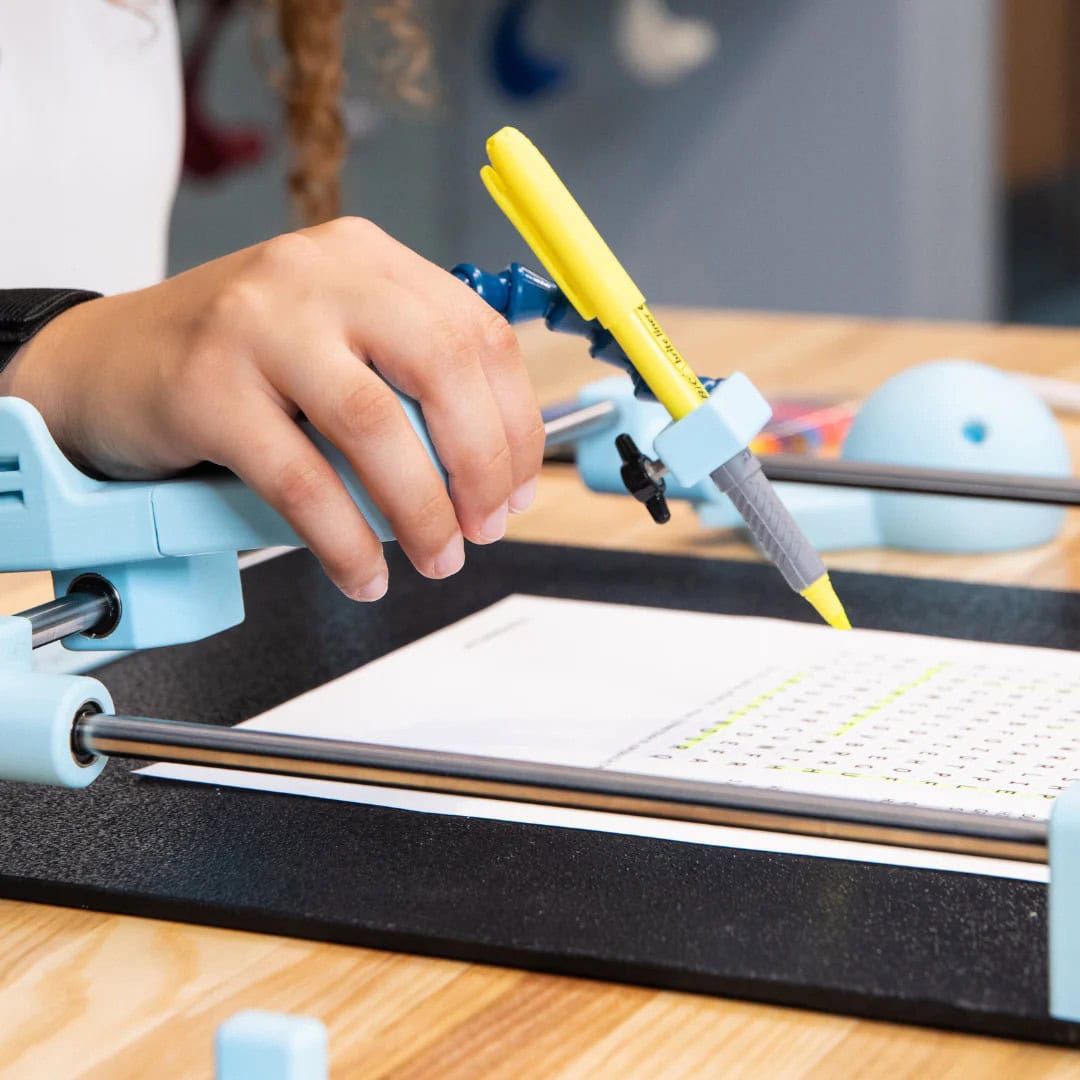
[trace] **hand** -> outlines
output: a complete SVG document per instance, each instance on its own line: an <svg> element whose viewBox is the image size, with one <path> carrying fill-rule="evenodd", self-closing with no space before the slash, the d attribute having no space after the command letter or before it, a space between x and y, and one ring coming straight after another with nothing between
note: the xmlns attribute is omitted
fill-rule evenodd
<svg viewBox="0 0 1080 1080"><path fill-rule="evenodd" d="M362 219L344 219L275 238L188 271L151 288L82 303L50 322L18 352L0 378L0 393L22 397L39 408L59 446L75 463L116 479L161 476L207 461L228 467L285 517L341 590L354 599L375 600L385 593L388 575L380 544L337 476L294 422L300 411L341 450L391 523L402 547L420 573L436 579L455 573L464 563L463 537L479 544L503 537L508 511L524 511L532 500L544 442L542 422L514 335L507 323L463 284ZM391 390L373 369L420 405L440 459L451 478L448 493Z"/></svg>

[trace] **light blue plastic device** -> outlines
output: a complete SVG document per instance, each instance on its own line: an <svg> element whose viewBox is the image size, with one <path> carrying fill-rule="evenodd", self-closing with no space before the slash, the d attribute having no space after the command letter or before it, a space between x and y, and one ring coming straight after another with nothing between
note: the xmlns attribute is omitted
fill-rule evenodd
<svg viewBox="0 0 1080 1080"><path fill-rule="evenodd" d="M60 452L35 408L20 399L0 397L0 570L52 570L56 595L63 595L74 578L86 573L99 574L113 584L122 599L122 618L105 643L80 636L64 641L70 649L140 649L197 640L237 624L244 618L237 552L250 548L303 545L286 521L233 475L226 472L159 481L133 482L99 481L79 472ZM393 538L389 523L358 482L343 455L309 426L305 432L339 473L367 521L383 541ZM416 403L399 395L402 405L433 461L442 473Z"/></svg>
<svg viewBox="0 0 1080 1080"><path fill-rule="evenodd" d="M102 482L81 474L60 454L37 411L21 400L0 397L0 570L51 570L58 595L81 573L99 573L115 586L123 603L120 622L106 640L65 640L74 649L135 649L185 642L212 635L243 620L238 550L300 543L287 522L230 474L200 475L158 482ZM919 465L1069 475L1069 459L1062 435L1048 410L1026 387L995 371L961 360L914 368L886 384L865 404L844 448L846 457ZM938 497L817 492L819 517L791 502L797 518L819 548L884 543L941 550L996 550L1048 541L1060 527L1060 511L987 505ZM101 772L105 758L81 765L71 754L72 718L84 707L114 711L109 691L94 678L33 672L29 620L0 616L0 777L83 788ZM1051 1013L1060 1018L1080 1021L1080 792L1079 785L1057 799L1050 829L1051 869L1050 911ZM647 454L670 421L662 407L634 399L630 380L621 375L586 388L581 402L616 401L619 416L609 427L580 441L577 462L586 485L596 490L624 493L611 435L626 431ZM308 435L341 475L361 510L382 540L392 536L388 522L363 490L342 455L310 428ZM707 479L686 489L669 481L668 495L697 501L706 520L736 522ZM439 465L415 402L401 402L434 462ZM736 416L729 426L749 439L745 416ZM255 1025L256 1043L271 1030Z"/></svg>
<svg viewBox="0 0 1080 1080"><path fill-rule="evenodd" d="M841 453L845 459L916 466L1055 476L1072 475L1068 445L1052 413L1038 395L1015 377L967 360L944 360L913 367L886 382L866 400L854 421ZM775 487L813 545L820 550L885 546L918 550L971 553L1018 549L1049 542L1061 528L1065 510L1056 507L1012 506L993 501L873 492L779 483ZM609 379L585 388L581 403L615 399L619 407L618 430L627 430L646 454L667 419L661 407L636 400L623 380ZM585 483L595 491L622 492L618 460L607 431L590 436L577 445L577 462ZM738 528L743 523L731 503L707 482L687 488L669 480L667 496L695 502L702 524L717 528Z"/></svg>
<svg viewBox="0 0 1080 1080"><path fill-rule="evenodd" d="M237 552L269 546L301 546L298 538L282 517L226 471L156 482L108 482L91 479L72 466L55 445L38 411L22 400L0 396L0 571L51 570L57 596L65 593L74 579L86 573L98 574L114 586L122 604L119 622L107 638L68 637L63 644L74 650L132 650L188 642L212 635L242 622L244 612ZM0 615L0 778L84 788L100 774L106 758L80 764L70 752L73 717L85 709L113 712L113 702L105 686L93 677L36 672L32 668L31 624L27 618ZM307 434L339 473L360 509L381 540L392 539L390 525L363 489L341 453L308 427ZM442 471L415 402L401 397L401 403L436 466Z"/></svg>

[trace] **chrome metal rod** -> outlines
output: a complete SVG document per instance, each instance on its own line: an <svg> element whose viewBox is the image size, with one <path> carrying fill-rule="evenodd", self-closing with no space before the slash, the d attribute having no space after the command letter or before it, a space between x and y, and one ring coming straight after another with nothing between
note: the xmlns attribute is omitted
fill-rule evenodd
<svg viewBox="0 0 1080 1080"><path fill-rule="evenodd" d="M71 635L91 631L111 617L115 601L103 593L76 592L62 596L21 613L21 617L28 618L32 626L32 645L34 649Z"/></svg>
<svg viewBox="0 0 1080 1080"><path fill-rule="evenodd" d="M550 450L568 443L611 425L616 417L618 410L616 404L611 401L603 401L588 406L584 406L554 417L545 422L545 449Z"/></svg>
<svg viewBox="0 0 1080 1080"><path fill-rule="evenodd" d="M136 717L98 714L80 717L74 724L72 743L75 752L331 780L618 813L1038 862L1046 860L1046 823L825 796L796 794L772 790L452 753L426 751Z"/></svg>
<svg viewBox="0 0 1080 1080"><path fill-rule="evenodd" d="M1069 506L1080 506L1080 479L979 471L936 469L834 459L822 459L793 455L763 455L759 458L765 475L772 481L856 488L916 494L926 494ZM612 425L618 414L616 403L607 401L567 412L545 423L547 457L563 461L566 446L579 438Z"/></svg>
<svg viewBox="0 0 1080 1080"><path fill-rule="evenodd" d="M762 455L759 460L767 477L774 481L828 485L920 494L931 494L1060 505L1080 505L1080 479L1014 474L921 468L844 460L817 459L798 455Z"/></svg>

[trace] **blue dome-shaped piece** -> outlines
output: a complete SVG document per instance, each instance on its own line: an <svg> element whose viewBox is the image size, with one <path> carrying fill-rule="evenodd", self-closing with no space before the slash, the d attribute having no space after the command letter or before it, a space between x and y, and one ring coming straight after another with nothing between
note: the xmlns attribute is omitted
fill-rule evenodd
<svg viewBox="0 0 1080 1080"><path fill-rule="evenodd" d="M1054 476L1072 475L1068 445L1050 409L1034 391L1014 376L969 360L947 359L916 366L890 379L865 401L853 423L841 454L845 459L925 467ZM1061 527L1065 512L1062 508L1012 505L1005 502L926 495L878 495L874 498L882 544L903 548L952 552L990 552L1032 546L1052 540Z"/></svg>

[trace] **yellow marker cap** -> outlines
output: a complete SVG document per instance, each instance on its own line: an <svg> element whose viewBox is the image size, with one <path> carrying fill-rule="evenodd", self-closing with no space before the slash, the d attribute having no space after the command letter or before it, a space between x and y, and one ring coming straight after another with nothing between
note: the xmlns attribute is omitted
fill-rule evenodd
<svg viewBox="0 0 1080 1080"><path fill-rule="evenodd" d="M835 629L851 630L851 623L831 583L828 574L824 574L800 593L814 608L828 625Z"/></svg>
<svg viewBox="0 0 1080 1080"><path fill-rule="evenodd" d="M490 164L480 171L486 188L578 312L586 320L598 319L618 342L650 389L675 419L683 418L709 398L707 392L647 307L643 295L545 158L520 131L506 126L486 142Z"/></svg>

